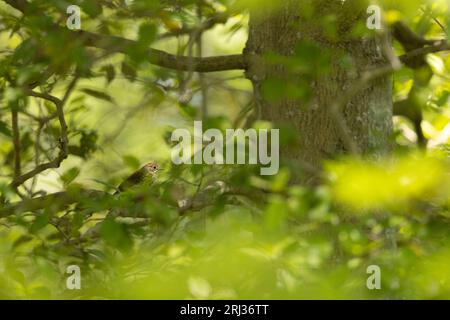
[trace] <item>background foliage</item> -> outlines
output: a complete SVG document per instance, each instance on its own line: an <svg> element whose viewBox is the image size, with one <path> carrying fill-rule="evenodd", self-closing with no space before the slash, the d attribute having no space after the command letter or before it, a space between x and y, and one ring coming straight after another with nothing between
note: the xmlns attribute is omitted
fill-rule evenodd
<svg viewBox="0 0 450 320"><path fill-rule="evenodd" d="M427 55L433 74L431 78L405 67L394 74L394 101L405 99L416 81L426 78L413 97L423 114L422 129L429 142L427 151L419 150L413 124L405 117L395 117L394 150L392 156L376 160L345 157L326 162L322 184L312 187L288 185L291 172L302 168L283 167L275 177L261 178L253 166L173 166L170 161L170 133L175 128L192 126L193 120L203 116L204 127L229 128L242 126L252 106L252 88L240 70L203 74L169 70L147 63L147 50L149 46L176 54L198 54L199 39L193 39L192 33L200 24L205 26L200 35L203 56L241 53L245 45L249 9L265 6L277 11L276 1L252 1L136 0L128 6L124 1L48 0L27 2L26 15L0 0L0 186L3 204L0 210L0 298L139 298L198 298L207 299L234 298L375 298L450 299L450 197L448 152L450 133L450 56L444 52ZM387 22L404 21L417 33L427 38L445 39L450 29L449 1L381 1ZM65 27L66 9L71 3L82 7L82 30L137 40L122 54L111 48L104 50L86 46ZM135 190L115 196L92 197L86 190L97 190L111 194L124 178L150 160L157 160L164 169L150 189ZM307 77L326 72L329 58L326 51L306 43L289 59L272 56L268 58L303 72ZM275 100L285 97L308 99L308 81L284 84L275 78L264 83L266 99ZM41 164L57 160L64 146L69 154L58 169L51 168L14 187L11 182ZM65 190L66 197L53 199L37 210L32 207L11 209L9 204ZM208 186L207 192L215 200L206 206L180 212L176 202L199 195ZM82 290L66 290L66 266L78 264L82 271ZM382 289L371 291L366 288L366 268L374 263L382 269ZM58 111L58 103L63 103L68 143L65 147ZM323 16L321 22L333 36L333 16ZM126 210L127 217L105 218L109 210ZM224 192L218 181L225 181L228 188L239 187L242 192ZM43 93L61 99L57 102L34 93ZM358 35L368 31L359 25L353 32ZM404 52L400 44L394 43L397 54ZM287 134L282 142L290 142Z"/></svg>

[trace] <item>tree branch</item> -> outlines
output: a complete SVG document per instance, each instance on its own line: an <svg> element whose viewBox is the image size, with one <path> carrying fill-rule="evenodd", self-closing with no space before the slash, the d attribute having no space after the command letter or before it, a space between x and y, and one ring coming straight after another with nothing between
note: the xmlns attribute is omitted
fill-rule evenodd
<svg viewBox="0 0 450 320"><path fill-rule="evenodd" d="M13 136L14 156L14 178L16 178L20 176L21 172L21 151L20 134L18 120L18 112L15 108L11 111L12 131Z"/></svg>
<svg viewBox="0 0 450 320"><path fill-rule="evenodd" d="M5 2L9 5L17 10L22 12L23 13L26 9L26 4L27 6L26 0L4 0L4 2Z"/></svg>
<svg viewBox="0 0 450 320"><path fill-rule="evenodd" d="M82 202L87 200L94 200L107 199L112 196L107 193L97 190L78 190L74 191L67 191L59 192L39 197L29 199L25 199L19 202L4 205L0 207L0 218L4 218L19 213L35 211L50 207L55 210L61 210L72 204Z"/></svg>
<svg viewBox="0 0 450 320"><path fill-rule="evenodd" d="M147 51L148 62L155 65L173 70L188 71L191 69L196 72L211 72L231 70L244 70L246 66L243 54L222 56L206 57L202 58L173 55L157 49L149 48ZM86 31L77 31L73 33L87 46L99 48L112 52L128 53L130 48L137 45L136 41L114 36L102 35Z"/></svg>
<svg viewBox="0 0 450 320"><path fill-rule="evenodd" d="M15 214L36 211L46 208L51 208L54 212L66 209L70 205L79 203L88 208L89 203L105 200L110 201L118 198L104 191L88 189L77 189L73 190L63 191L39 197L24 200L0 206L0 218L4 218ZM185 214L190 211L198 211L214 204L218 197L225 196L242 196L248 198L256 203L263 203L267 197L267 193L261 190L257 190L242 188L232 188L228 186L222 181L216 181L203 189L191 197L178 201L177 205L177 209L180 215ZM138 193L136 201L139 201L140 195ZM120 216L127 216L122 213ZM155 199L155 201L160 201L160 199Z"/></svg>
<svg viewBox="0 0 450 320"><path fill-rule="evenodd" d="M400 68L402 64L413 69L417 64L418 59L423 61L423 57L428 54L437 52L450 50L450 44L445 40L427 40L417 35L412 31L403 23L396 23L393 27L393 34L397 41L399 41L407 52L403 55L399 57L388 57L390 61L387 64L376 69L363 72L362 76L351 85L350 88L339 97L332 102L330 109L330 114L335 121L345 146L347 150L354 154L358 153L358 148L349 131L344 117L341 111L344 106L348 104L353 97L360 91L364 89L373 81L381 77L385 76L394 72Z"/></svg>
<svg viewBox="0 0 450 320"><path fill-rule="evenodd" d="M444 40L439 40L435 41L433 45L413 50L410 51L400 56L399 55L399 59L402 63L406 64L416 58L425 56L426 55L431 53L435 53L445 51L449 51L450 49L450 43L443 39Z"/></svg>
<svg viewBox="0 0 450 320"><path fill-rule="evenodd" d="M202 58L196 57L177 56L157 49L149 48L147 54L149 63L165 68L182 71L188 71L191 69L196 72L211 72L231 70L241 70L246 69L246 60L243 54L221 56L207 57ZM127 49L137 45L136 41L114 36L97 34L87 31L73 31L77 38L82 40L85 45L115 52L127 53ZM410 51L398 58L405 64L416 58L431 53L450 50L450 44L443 40L432 42L428 39L427 43L432 45L419 49ZM22 12L26 10L26 0L3 0L16 9ZM225 14L210 19L200 27L200 31L206 29L215 23L223 21L227 18ZM186 29L181 33L190 32L194 29ZM63 29L62 27L56 26L57 29Z"/></svg>
<svg viewBox="0 0 450 320"><path fill-rule="evenodd" d="M245 69L245 61L242 54L222 56L218 56L201 58L191 58L184 56L177 56L157 49L149 48L147 54L149 63L162 67L174 70L185 71L189 71L191 67L194 72L211 72L231 70L241 70ZM94 47L112 52L128 53L130 48L136 47L139 42L117 36L103 35L87 31L80 30L71 32L87 46ZM4 0L7 4L24 13L26 9L26 1L22 0ZM68 30L62 27L55 25L54 29L67 32ZM205 24L203 28L208 27L211 23L215 22L214 18L213 20ZM224 17L219 17L218 21L224 20Z"/></svg>
<svg viewBox="0 0 450 320"><path fill-rule="evenodd" d="M450 46L446 39L437 40L433 39L426 39L417 34L404 23L400 21L392 24L392 35L402 46L406 53L403 56L399 57L400 61L410 68L419 68L425 64L424 57L427 54L442 51L450 50Z"/></svg>
<svg viewBox="0 0 450 320"><path fill-rule="evenodd" d="M44 171L53 168L58 168L64 159L66 159L68 155L68 141L67 130L68 132L67 124L65 120L64 112L63 108L75 86L78 79L76 76L70 83L62 100L58 99L58 98L46 93L41 93L30 90L28 91L28 95L44 99L50 101L55 104L56 108L56 113L60 124L61 134L59 141L59 152L57 157L51 161L37 166L30 171L22 175L16 176L14 178L10 185L14 188L16 188L28 180L39 174Z"/></svg>

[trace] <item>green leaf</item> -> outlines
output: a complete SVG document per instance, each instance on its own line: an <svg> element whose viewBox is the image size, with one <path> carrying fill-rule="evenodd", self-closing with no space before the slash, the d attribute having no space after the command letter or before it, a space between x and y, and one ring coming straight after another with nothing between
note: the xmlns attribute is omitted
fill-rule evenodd
<svg viewBox="0 0 450 320"><path fill-rule="evenodd" d="M127 229L125 225L118 222L112 219L108 218L102 224L100 229L100 233L104 241L110 245L115 247L121 250L128 250L132 248L133 242Z"/></svg>
<svg viewBox="0 0 450 320"><path fill-rule="evenodd" d="M81 6L84 12L86 12L89 16L94 18L102 14L103 9L101 5L96 1L86 0L82 2Z"/></svg>
<svg viewBox="0 0 450 320"><path fill-rule="evenodd" d="M282 99L286 97L286 91L285 82L284 82L279 79L273 78L269 78L264 81L262 88L262 91L265 98L270 102L278 102L282 100Z"/></svg>
<svg viewBox="0 0 450 320"><path fill-rule="evenodd" d="M79 230L77 229L81 228L84 223L84 217L83 213L79 212L75 213L72 219L72 228L75 230Z"/></svg>
<svg viewBox="0 0 450 320"><path fill-rule="evenodd" d="M77 167L73 167L64 173L60 178L64 185L65 186L69 185L70 183L74 181L79 174L80 173L80 169Z"/></svg>
<svg viewBox="0 0 450 320"><path fill-rule="evenodd" d="M194 119L197 115L198 109L190 105L182 103L179 103L178 106L182 113L188 117Z"/></svg>
<svg viewBox="0 0 450 320"><path fill-rule="evenodd" d="M9 127L5 122L1 121L0 122L0 133L1 133L9 137L12 137L12 133Z"/></svg>
<svg viewBox="0 0 450 320"><path fill-rule="evenodd" d="M136 70L129 64L125 62L122 62L121 69L122 74L126 77L133 81L134 81L137 75Z"/></svg>
<svg viewBox="0 0 450 320"><path fill-rule="evenodd" d="M281 231L285 228L288 209L286 202L282 198L278 197L273 197L271 201L264 214L264 219L265 225L268 230L272 232L277 232Z"/></svg>
<svg viewBox="0 0 450 320"><path fill-rule="evenodd" d="M99 91L85 88L80 90L85 93L98 99L103 100L110 102L113 102L113 98L109 95L106 93Z"/></svg>
<svg viewBox="0 0 450 320"><path fill-rule="evenodd" d="M441 95L436 101L436 104L440 107L444 106L448 103L449 99L450 93L449 91L444 91Z"/></svg>
<svg viewBox="0 0 450 320"><path fill-rule="evenodd" d="M146 23L140 25L138 36L140 44L147 45L147 46L151 44L155 39L157 33L157 29L155 25Z"/></svg>
<svg viewBox="0 0 450 320"><path fill-rule="evenodd" d="M115 78L116 74L115 69L112 65L106 65L101 68L101 70L105 72L107 83L108 81L108 84L112 82Z"/></svg>
<svg viewBox="0 0 450 320"><path fill-rule="evenodd" d="M12 247L14 249L18 247L23 244L25 244L29 242L34 239L33 237L27 234L20 236L18 239L13 242Z"/></svg>
<svg viewBox="0 0 450 320"><path fill-rule="evenodd" d="M23 285L24 284L26 279L24 273L20 271L15 269L10 268L8 271L8 273L11 277L13 279Z"/></svg>
<svg viewBox="0 0 450 320"><path fill-rule="evenodd" d="M35 233L46 226L50 221L50 215L47 213L42 214L38 215L33 223L30 228L30 232L33 233Z"/></svg>
<svg viewBox="0 0 450 320"><path fill-rule="evenodd" d="M139 169L140 165L140 160L135 157L131 155L125 155L124 157L123 155L123 160L124 164L131 168L132 170L136 170Z"/></svg>

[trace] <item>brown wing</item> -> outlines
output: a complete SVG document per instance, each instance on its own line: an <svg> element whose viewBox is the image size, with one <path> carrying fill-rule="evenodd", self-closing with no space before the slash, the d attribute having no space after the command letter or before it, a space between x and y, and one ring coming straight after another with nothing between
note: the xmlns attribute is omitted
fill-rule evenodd
<svg viewBox="0 0 450 320"><path fill-rule="evenodd" d="M144 178L144 171L141 167L141 169L135 172L131 175L119 185L118 189L119 191L123 191L129 188L142 182Z"/></svg>

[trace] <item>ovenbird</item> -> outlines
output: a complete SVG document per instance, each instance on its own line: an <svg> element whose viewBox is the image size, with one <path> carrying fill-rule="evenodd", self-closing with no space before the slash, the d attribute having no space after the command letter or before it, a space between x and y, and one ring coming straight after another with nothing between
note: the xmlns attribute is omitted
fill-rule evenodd
<svg viewBox="0 0 450 320"><path fill-rule="evenodd" d="M150 186L156 179L157 173L160 169L159 165L155 162L149 162L141 168L132 174L120 184L117 190L114 194L115 195L121 192L137 187ZM87 239L91 237L98 236L101 227L104 221L101 221L91 228L86 231L82 236L82 238ZM117 209L112 209L106 215L105 219L113 219L121 215L121 211Z"/></svg>
<svg viewBox="0 0 450 320"><path fill-rule="evenodd" d="M151 185L156 179L157 173L160 169L159 165L155 162L149 162L141 168L132 174L119 185L118 190L115 194L122 192L136 186Z"/></svg>

